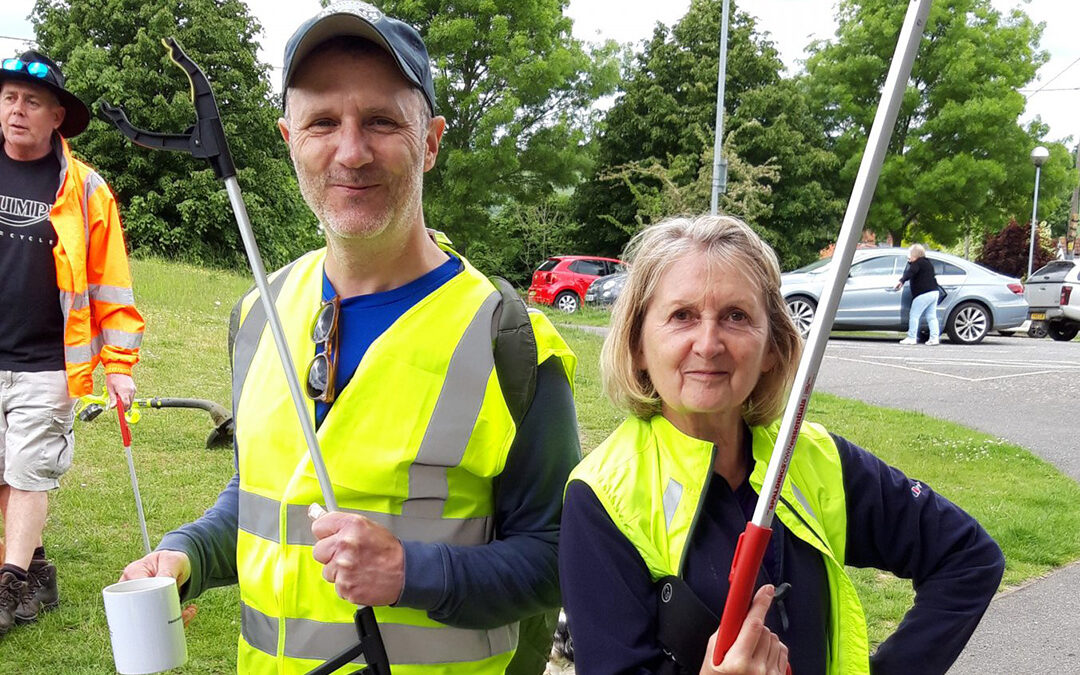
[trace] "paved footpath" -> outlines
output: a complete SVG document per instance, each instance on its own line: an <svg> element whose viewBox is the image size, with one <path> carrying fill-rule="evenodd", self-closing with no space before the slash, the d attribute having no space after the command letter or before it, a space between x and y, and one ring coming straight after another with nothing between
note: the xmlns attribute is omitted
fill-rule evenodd
<svg viewBox="0 0 1080 675"><path fill-rule="evenodd" d="M1076 424L1080 392L1080 342L1060 343L1016 337L993 337L976 346L951 345L944 341L940 347L900 346L895 340L832 338L817 383L817 389L874 404L917 411L951 420L999 436L1033 451L1075 479L1080 480L1080 431ZM955 675L1080 674L1080 564L1075 564L994 599L970 643L949 673Z"/></svg>

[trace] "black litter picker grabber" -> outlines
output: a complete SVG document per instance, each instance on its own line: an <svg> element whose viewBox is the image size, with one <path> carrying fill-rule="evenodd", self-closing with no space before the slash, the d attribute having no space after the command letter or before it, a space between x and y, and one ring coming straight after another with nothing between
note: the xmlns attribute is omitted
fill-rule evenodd
<svg viewBox="0 0 1080 675"><path fill-rule="evenodd" d="M755 583L771 534L771 526L777 504L825 349L830 331L868 211L930 9L932 0L910 0L907 11L849 202L834 254L830 276L813 322L786 407L753 517L738 541L729 578L730 586L712 659L713 664L719 665L737 637L747 614L753 596Z"/></svg>
<svg viewBox="0 0 1080 675"><path fill-rule="evenodd" d="M102 102L101 111L122 133L138 145L152 149L180 151L208 161L219 179L223 180L236 218L257 289L273 336L326 507L330 512L338 510L332 484L327 473L313 425L306 411L306 404L279 316L269 291L265 270L237 181L235 167L228 146L215 97L205 74L186 54L174 38L162 40L171 59L188 75L197 122L182 134L166 134L143 131L131 125L122 109ZM366 666L356 672L371 675L390 675L390 668L372 607L359 607L354 616L358 643L310 672L318 674L328 674L362 656Z"/></svg>
<svg viewBox="0 0 1080 675"><path fill-rule="evenodd" d="M204 410L211 415L214 427L207 438L205 446L207 449L231 447L233 438L233 420L225 408L216 402L204 399L160 397L134 398L125 413L126 423L130 425L136 425L141 418L141 409L183 408ZM79 398L76 403L77 418L84 422L92 421L108 408L108 395L104 392L100 395L86 395Z"/></svg>

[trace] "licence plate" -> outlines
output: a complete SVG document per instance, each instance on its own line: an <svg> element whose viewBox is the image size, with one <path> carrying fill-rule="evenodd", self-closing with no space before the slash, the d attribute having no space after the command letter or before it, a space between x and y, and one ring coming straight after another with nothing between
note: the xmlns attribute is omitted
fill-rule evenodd
<svg viewBox="0 0 1080 675"><path fill-rule="evenodd" d="M1046 320L1046 314L1042 312L1033 312L1028 316L1032 320Z"/></svg>
<svg viewBox="0 0 1080 675"><path fill-rule="evenodd" d="M591 302L595 300L596 298L595 294L586 294L585 297L585 301L587 302Z"/></svg>

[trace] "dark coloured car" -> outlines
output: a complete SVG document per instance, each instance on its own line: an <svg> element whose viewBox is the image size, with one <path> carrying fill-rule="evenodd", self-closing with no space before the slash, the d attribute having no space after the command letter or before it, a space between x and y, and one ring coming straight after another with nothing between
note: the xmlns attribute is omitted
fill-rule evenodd
<svg viewBox="0 0 1080 675"><path fill-rule="evenodd" d="M619 296L629 274L623 270L597 279L589 286L584 297L586 305L608 308L614 303Z"/></svg>
<svg viewBox="0 0 1080 675"><path fill-rule="evenodd" d="M528 294L529 301L540 304L552 305L563 312L572 313L578 310L589 286L597 278L623 270L623 262L617 259L593 256L553 256L540 265L533 275Z"/></svg>

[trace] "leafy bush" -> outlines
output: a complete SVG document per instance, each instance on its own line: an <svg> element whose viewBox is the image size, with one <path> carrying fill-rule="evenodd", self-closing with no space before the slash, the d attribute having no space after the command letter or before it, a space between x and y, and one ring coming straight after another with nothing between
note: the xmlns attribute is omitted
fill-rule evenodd
<svg viewBox="0 0 1080 675"><path fill-rule="evenodd" d="M988 236L983 245L982 252L976 262L1003 274L1021 278L1026 277L1030 243L1030 229L1022 227L1013 219L997 234ZM1053 259L1053 254L1044 244L1041 237L1037 237L1034 254L1033 269L1037 269Z"/></svg>

